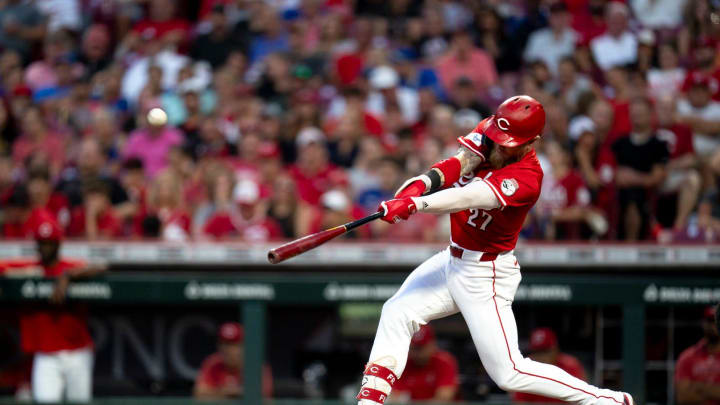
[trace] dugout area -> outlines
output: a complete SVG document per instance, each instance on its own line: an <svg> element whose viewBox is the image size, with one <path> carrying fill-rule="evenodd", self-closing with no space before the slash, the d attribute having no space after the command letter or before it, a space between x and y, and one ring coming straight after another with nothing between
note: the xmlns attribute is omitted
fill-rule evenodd
<svg viewBox="0 0 720 405"><path fill-rule="evenodd" d="M233 269L218 265L153 266L152 264L114 264L109 272L100 278L74 283L67 294L72 301L86 301L90 308L90 328L96 343L94 395L98 404L144 404L190 404L193 376L204 356L214 351L216 325L226 320L240 320L246 327L246 395L242 403L290 405L301 404L335 405L356 390L372 340L382 302L394 293L411 267L402 265L362 272L360 265L333 268L304 265L277 267L247 264ZM579 268L581 275L571 269L537 265L524 267L523 280L514 305L523 353L532 327L549 326L557 331L562 350L581 358L591 383L611 387L623 387L634 394L638 403L673 404L672 374L678 353L702 337L698 321L703 307L717 301L720 296L720 283L712 266L666 266L663 271L645 272L644 266L595 268ZM432 322L437 331L439 345L459 358L462 396L468 402L507 403L507 397L484 375L461 315ZM3 337L7 340L5 363L12 362L12 343L17 337L12 314L28 303L46 300L51 290L51 281L39 279L5 278L0 279ZM274 400L260 400L260 366L265 361L273 368ZM10 403L10 397L3 396L0 403Z"/></svg>

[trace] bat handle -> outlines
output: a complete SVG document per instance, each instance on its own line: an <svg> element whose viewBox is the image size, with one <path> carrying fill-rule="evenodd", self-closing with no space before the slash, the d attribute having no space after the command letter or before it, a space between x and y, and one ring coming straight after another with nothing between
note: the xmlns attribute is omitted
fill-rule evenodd
<svg viewBox="0 0 720 405"><path fill-rule="evenodd" d="M363 225L377 219L381 218L384 214L381 210L370 215L360 219L341 225L348 231Z"/></svg>

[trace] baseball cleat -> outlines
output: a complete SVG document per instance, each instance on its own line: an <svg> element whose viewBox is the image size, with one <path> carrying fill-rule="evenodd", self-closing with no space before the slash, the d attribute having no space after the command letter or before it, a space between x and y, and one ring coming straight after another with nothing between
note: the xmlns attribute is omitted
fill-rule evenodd
<svg viewBox="0 0 720 405"><path fill-rule="evenodd" d="M630 394L626 393L623 394L624 399L623 401L623 405L635 405L634 399L633 398Z"/></svg>

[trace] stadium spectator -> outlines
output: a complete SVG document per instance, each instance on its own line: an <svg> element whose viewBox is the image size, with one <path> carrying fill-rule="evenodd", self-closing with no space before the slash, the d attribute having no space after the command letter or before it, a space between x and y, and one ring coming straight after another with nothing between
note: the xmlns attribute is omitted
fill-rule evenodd
<svg viewBox="0 0 720 405"><path fill-rule="evenodd" d="M713 27L712 16L713 8L709 0L688 0L685 5L682 16L684 23L678 34L680 56L684 59L690 58L694 42L698 40L703 41L712 38L717 39L717 29Z"/></svg>
<svg viewBox="0 0 720 405"><path fill-rule="evenodd" d="M455 400L459 386L459 378L457 361L453 355L437 347L434 329L428 325L422 325L418 331L414 334L410 344L410 348L407 365L402 376L396 383L390 398L390 402L415 401L431 401L446 402Z"/></svg>
<svg viewBox="0 0 720 405"><path fill-rule="evenodd" d="M615 174L615 160L610 141L610 132L613 122L613 110L609 103L597 98L588 109L588 119L582 127L577 129L578 136L575 151L575 157L578 163L578 167L585 183L592 193L594 205L603 210L610 221L611 229L616 228L617 216L615 200L614 178Z"/></svg>
<svg viewBox="0 0 720 405"><path fill-rule="evenodd" d="M549 142L544 145L545 154L550 165L545 172L544 183L540 198L537 204L536 212L539 216L545 238L553 240L576 240L586 238L587 230L591 230L594 235L601 236L607 232L608 225L606 220L598 210L591 206L591 195L579 173L573 169L569 153L556 142Z"/></svg>
<svg viewBox="0 0 720 405"><path fill-rule="evenodd" d="M251 41L248 55L250 63L260 62L268 55L275 52L284 52L289 50L289 40L288 35L277 12L272 5L266 4L260 7L260 8L251 21L251 31L254 27L260 32Z"/></svg>
<svg viewBox="0 0 720 405"><path fill-rule="evenodd" d="M282 236L282 229L273 219L267 216L267 201L262 200L260 187L255 181L248 179L240 179L232 189L232 200L218 206L217 210L207 221L203 226L203 233L216 238L239 237L242 241L253 242L259 242L278 239Z"/></svg>
<svg viewBox="0 0 720 405"><path fill-rule="evenodd" d="M659 99L665 97L675 97L680 91L686 76L686 71L680 65L676 47L674 43L669 42L658 45L658 68L651 68L646 75L649 89L649 95L655 99Z"/></svg>
<svg viewBox="0 0 720 405"><path fill-rule="evenodd" d="M82 204L76 206L72 209L70 221L67 232L68 236L75 237L85 238L89 240L106 239L121 236L123 231L121 219L116 213L111 203L108 183L99 178L94 178L87 181L82 185L83 189Z"/></svg>
<svg viewBox="0 0 720 405"><path fill-rule="evenodd" d="M520 35L514 35L507 28L507 22L500 13L500 9L480 2L473 3L479 6L476 13L476 20L474 28L474 39L476 44L481 48L491 57L494 64L492 71L496 70L500 73L513 72L520 69L522 61L522 54L518 51L523 48L525 44ZM476 81L474 81L477 87L480 84Z"/></svg>
<svg viewBox="0 0 720 405"><path fill-rule="evenodd" d="M39 109L36 107L31 107L24 111L22 118L22 135L16 139L13 145L13 157L17 164L21 164L33 155L39 155L47 161L51 170L51 175L56 176L64 164L66 156L66 140L62 134L54 131L47 127Z"/></svg>
<svg viewBox="0 0 720 405"><path fill-rule="evenodd" d="M386 66L379 66L370 71L369 82L370 86L375 90L368 95L367 110L374 115L382 117L389 108L398 108L401 113L406 125L411 125L415 123L419 117L418 105L419 101L417 92L410 88L404 86L400 86L400 78L397 72L392 67Z"/></svg>
<svg viewBox="0 0 720 405"><path fill-rule="evenodd" d="M177 48L182 45L184 45L190 34L190 25L188 21L181 18L176 18L176 3L171 0L149 0L148 17L134 25L133 30L133 34L139 36L140 40L148 41L159 40L166 44Z"/></svg>
<svg viewBox="0 0 720 405"><path fill-rule="evenodd" d="M621 137L611 145L617 162L617 170L614 177L618 188L618 197L620 208L620 224L619 235L621 239L635 241L647 238L649 229L654 218L654 209L652 205L655 201L657 192L667 176L667 164L669 157L668 145L658 138L652 127L652 107L648 99L642 98L635 98L630 105L630 114L632 126L632 132L627 136Z"/></svg>
<svg viewBox="0 0 720 405"><path fill-rule="evenodd" d="M666 96L656 99L655 114L658 126L657 137L668 145L670 155L667 167L667 176L660 189L662 194L677 193L675 214L672 221L672 228L678 230L684 227L698 200L702 185L702 179L697 169L698 161L692 142L692 131L688 126L675 122L676 112L676 100L670 96Z"/></svg>
<svg viewBox="0 0 720 405"><path fill-rule="evenodd" d="M634 14L642 26L654 30L659 30L663 29L672 30L677 28L681 23L686 0L629 0Z"/></svg>
<svg viewBox="0 0 720 405"><path fill-rule="evenodd" d="M85 66L85 74L89 77L108 68L113 61L110 54L111 48L111 37L108 29L105 25L95 24L87 28L82 38L82 51L79 57L80 62Z"/></svg>
<svg viewBox="0 0 720 405"><path fill-rule="evenodd" d="M306 204L300 203L296 194L296 188L292 179L286 175L281 175L273 183L273 193L269 202L268 217L273 219L280 227L282 231L282 237L288 239L294 239L309 234L310 218L312 214L312 209Z"/></svg>
<svg viewBox="0 0 720 405"><path fill-rule="evenodd" d="M358 205L353 202L344 190L337 188L324 192L321 198L321 209L315 210L310 223L310 233L318 232L324 229L328 229L349 222L363 218L366 214L364 210ZM366 227L357 230L356 232L346 234L345 237L350 238L368 238L370 235L370 229Z"/></svg>
<svg viewBox="0 0 720 405"><path fill-rule="evenodd" d="M245 25L237 23L234 27L228 19L226 13L226 6L223 4L216 4L211 10L207 17L206 17L211 27L209 32L199 36L194 42L191 52L192 58L207 61L215 69L225 64L228 57L236 51L245 51L248 46L246 39L248 36Z"/></svg>
<svg viewBox="0 0 720 405"><path fill-rule="evenodd" d="M674 381L676 393L676 400L678 404L712 404L720 400L720 387L717 383L720 379L720 331L716 328L715 319L715 311L713 307L706 307L704 312L701 324L704 336L699 342L683 351L678 358L675 369Z"/></svg>
<svg viewBox="0 0 720 405"><path fill-rule="evenodd" d="M31 385L33 400L40 403L69 401L79 403L91 402L92 392L93 342L87 327L87 308L85 304L65 302L66 294L71 280L93 276L104 270L103 265L92 265L76 260L61 258L59 254L63 233L52 214L43 209L35 209L28 220L29 226L36 242L37 260L10 260L0 263L0 273L33 276L42 276L55 279L53 290L48 304L41 304L27 308L21 312L20 319L21 343L23 351L34 354Z"/></svg>
<svg viewBox="0 0 720 405"><path fill-rule="evenodd" d="M718 41L708 38L703 38L698 40L693 50L692 61L689 65L689 70L683 83L682 90L686 92L690 89L699 76L707 78L712 96L715 101L720 101L720 67L716 63L717 49Z"/></svg>
<svg viewBox="0 0 720 405"><path fill-rule="evenodd" d="M451 91L455 82L462 77L465 77L472 81L476 89L482 93L486 91L491 86L495 85L498 80L495 64L487 52L474 46L470 34L464 31L459 31L454 35L450 46L446 53L436 61L436 69L444 89L447 92Z"/></svg>
<svg viewBox="0 0 720 405"><path fill-rule="evenodd" d="M7 0L0 10L0 47L18 52L23 58L26 63L31 55L32 46L36 43L41 41L45 38L47 31L47 20L39 11L34 3L28 3L21 0Z"/></svg>
<svg viewBox="0 0 720 405"><path fill-rule="evenodd" d="M580 106L581 96L596 90L594 83L586 76L578 71L577 65L572 56L560 59L558 66L557 78L558 86L558 96L563 104L563 108L571 115L579 115L582 113Z"/></svg>
<svg viewBox="0 0 720 405"><path fill-rule="evenodd" d="M688 125L693 131L693 146L700 160L702 166L704 183L706 187L712 184L714 176L711 170L710 162L714 155L720 152L720 114L720 102L712 101L712 91L710 87L710 78L700 72L692 73L690 84L685 97L679 101L677 108L679 122Z"/></svg>
<svg viewBox="0 0 720 405"><path fill-rule="evenodd" d="M578 379L586 380L586 373L580 361L575 357L569 354L561 352L559 348L557 336L553 330L549 328L536 328L530 333L529 356L532 360L557 366ZM524 393L512 393L512 399L514 403L563 403L563 401L532 394Z"/></svg>
<svg viewBox="0 0 720 405"><path fill-rule="evenodd" d="M77 153L76 166L66 167L61 174L61 179L56 188L62 192L68 199L70 205L75 206L82 204L83 200L82 194L86 183L90 181L101 180L108 189L111 204L122 207L122 211L128 213L122 217L132 213L135 207L127 205L128 197L126 191L115 176L108 170L107 157L103 152L101 144L94 138L88 137L79 144Z"/></svg>
<svg viewBox="0 0 720 405"><path fill-rule="evenodd" d="M141 160L145 169L146 174L151 178L155 176L168 165L167 157L172 147L182 144L183 137L181 133L175 128L165 125L165 122L152 120L150 116L144 116L144 127L136 130L130 134L125 148L123 157L124 159L137 158ZM150 109L146 114L150 114Z"/></svg>
<svg viewBox="0 0 720 405"><path fill-rule="evenodd" d="M547 66L554 75L558 70L558 66L561 60L573 54L578 40L578 36L570 27L569 15L567 11L567 6L562 2L557 2L550 5L549 27L533 32L529 39L524 52L524 59L529 62L540 60L544 61Z"/></svg>
<svg viewBox="0 0 720 405"><path fill-rule="evenodd" d="M187 240L190 233L190 216L186 209L184 196L182 179L174 171L164 171L153 180L147 194L146 204L139 209L134 219L136 235L147 237L159 237L165 240L182 241Z"/></svg>
<svg viewBox="0 0 720 405"><path fill-rule="evenodd" d="M480 118L478 122L483 118L488 117L491 113L489 108L479 97L480 94L475 87L474 83L468 78L463 76L456 81L450 95L451 105L457 110L470 110L476 112Z"/></svg>
<svg viewBox="0 0 720 405"><path fill-rule="evenodd" d="M330 189L344 175L335 166L328 162L328 153L325 146L326 138L322 131L313 127L303 128L297 135L296 140L298 151L297 163L289 168L289 173L295 182L298 189L298 194L301 200L312 205L318 206L322 193Z"/></svg>
<svg viewBox="0 0 720 405"><path fill-rule="evenodd" d="M629 10L626 4L618 2L607 2L606 15L607 32L593 39L590 44L594 60L601 69L607 70L613 67L631 64L637 62L637 52L638 42L636 36L628 29Z"/></svg>
<svg viewBox="0 0 720 405"><path fill-rule="evenodd" d="M228 399L242 397L244 393L244 365L245 351L244 342L245 332L243 326L235 322L225 322L218 328L218 351L204 360L195 380L194 395L195 399L207 400ZM263 365L263 383L262 392L263 396L268 398L272 396L273 388L272 374L269 365Z"/></svg>

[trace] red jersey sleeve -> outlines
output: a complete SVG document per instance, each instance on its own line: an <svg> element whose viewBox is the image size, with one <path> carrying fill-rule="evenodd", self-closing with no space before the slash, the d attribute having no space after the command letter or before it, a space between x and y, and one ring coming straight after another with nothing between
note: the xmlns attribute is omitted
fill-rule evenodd
<svg viewBox="0 0 720 405"><path fill-rule="evenodd" d="M523 167L515 167L515 165L510 165L489 174L482 180L491 187L490 188L503 206L519 207L534 204L539 197L542 178L542 174L531 168Z"/></svg>

